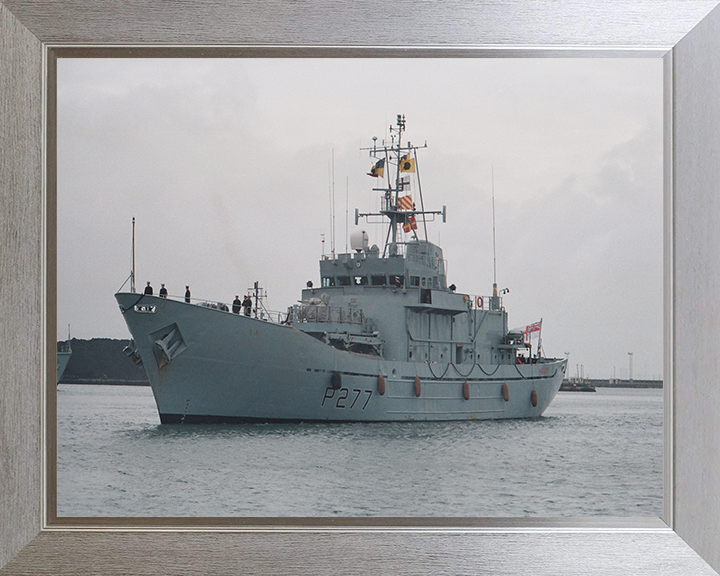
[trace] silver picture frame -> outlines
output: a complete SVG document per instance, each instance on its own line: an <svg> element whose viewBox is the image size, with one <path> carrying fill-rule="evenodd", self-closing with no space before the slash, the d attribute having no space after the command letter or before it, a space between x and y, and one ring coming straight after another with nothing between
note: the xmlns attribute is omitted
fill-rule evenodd
<svg viewBox="0 0 720 576"><path fill-rule="evenodd" d="M0 0L0 193L2 200L0 227L0 359L0 568L0 574L182 573L264 573L335 574L339 573L618 574L714 574L720 567L720 453L715 442L720 435L717 345L719 262L714 248L720 240L713 218L718 212L720 125L720 11L715 0L620 1L524 2L517 0L444 3L399 2L391 6L377 2L333 4L317 1L301 5L242 1L184 3L99 1L38 3L28 0ZM53 60L69 50L122 50L128 58L190 47L198 56L229 49L248 55L415 57L663 57L665 70L665 343L664 510L662 519L470 519L254 519L250 522L151 518L61 523L54 515L54 397L49 374L55 352L55 223L53 106Z"/></svg>

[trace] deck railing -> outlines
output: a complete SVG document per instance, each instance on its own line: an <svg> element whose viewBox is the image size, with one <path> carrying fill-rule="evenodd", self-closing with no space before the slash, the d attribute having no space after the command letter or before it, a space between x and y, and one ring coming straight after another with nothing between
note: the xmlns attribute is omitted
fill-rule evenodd
<svg viewBox="0 0 720 576"><path fill-rule="evenodd" d="M224 312L232 313L232 303L215 300L209 300L191 297L188 303L184 296L168 294L167 299L213 309ZM283 323L287 323L288 312L271 310L261 307L256 311L253 299L253 305L251 310L250 317L272 322ZM157 304L148 305L148 302L140 302L134 306L137 312L152 313L156 311ZM239 314L244 316L244 308L240 308ZM153 294L152 298L159 298L159 294ZM141 293L137 293L139 299L142 295Z"/></svg>
<svg viewBox="0 0 720 576"><path fill-rule="evenodd" d="M365 321L363 310L352 307L333 307L322 304L303 304L291 306L292 312L288 318L289 311L284 312L269 310L262 308L256 311L253 303L251 317L278 323L299 322L320 322L329 323L333 322L342 323L361 324ZM232 304L220 301L191 298L189 303L197 305L232 313ZM467 297L474 309L490 310L491 296L481 296L468 294ZM153 312L155 307L140 304L135 307L137 311ZM184 296L168 295L168 300L185 301ZM502 297L499 297L499 309L502 309ZM244 314L244 309L241 307L240 314Z"/></svg>

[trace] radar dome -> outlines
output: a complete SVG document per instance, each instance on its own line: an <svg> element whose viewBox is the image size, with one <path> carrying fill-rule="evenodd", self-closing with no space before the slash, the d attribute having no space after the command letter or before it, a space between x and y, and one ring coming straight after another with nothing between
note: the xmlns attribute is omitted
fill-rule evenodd
<svg viewBox="0 0 720 576"><path fill-rule="evenodd" d="M358 252L366 251L368 247L369 239L367 231L357 228L351 232L350 237L350 244L352 249Z"/></svg>

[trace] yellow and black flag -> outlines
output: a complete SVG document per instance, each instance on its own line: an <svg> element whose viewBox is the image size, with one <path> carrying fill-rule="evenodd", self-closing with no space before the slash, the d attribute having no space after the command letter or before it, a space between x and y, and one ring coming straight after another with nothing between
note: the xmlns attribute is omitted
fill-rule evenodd
<svg viewBox="0 0 720 576"><path fill-rule="evenodd" d="M384 172L385 158L381 159L371 168L371 172L367 173L369 176L376 177L384 177Z"/></svg>
<svg viewBox="0 0 720 576"><path fill-rule="evenodd" d="M400 172L415 172L415 161L412 157L411 159L409 153L400 158Z"/></svg>

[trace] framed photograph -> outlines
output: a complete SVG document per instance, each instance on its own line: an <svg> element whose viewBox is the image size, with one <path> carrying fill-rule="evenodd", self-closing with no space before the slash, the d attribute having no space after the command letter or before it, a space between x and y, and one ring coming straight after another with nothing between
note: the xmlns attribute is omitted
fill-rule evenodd
<svg viewBox="0 0 720 576"><path fill-rule="evenodd" d="M57 108L57 337L63 342L71 325L75 354L102 370L79 381L84 365L72 363L58 387L57 515L60 522L83 523L86 516L232 517L657 517L662 514L663 226L663 60L646 58L242 58L133 58L93 55L56 50ZM92 348L114 344L95 360ZM147 377L153 388L130 386ZM389 102L404 113L384 113ZM201 495L228 492L214 501Z"/></svg>
<svg viewBox="0 0 720 576"><path fill-rule="evenodd" d="M142 570L137 561L149 549L167 550L167 556L154 554L157 569L179 572L194 565L220 573L240 564L249 572L338 572L338 550L354 565L372 566L374 571L409 572L425 559L434 571L483 570L487 573L523 573L529 556L535 573L618 570L630 557L636 573L711 573L719 565L713 536L720 512L697 497L697 484L720 466L708 442L717 426L707 382L714 375L714 363L703 355L714 341L712 318L697 316L718 278L718 269L704 257L714 236L710 211L698 207L708 197L718 173L702 143L714 143L718 137L699 116L714 117L716 104L707 98L719 76L700 71L718 66L706 52L719 25L714 3L667 3L661 11L645 7L658 29L642 33L628 25L638 14L608 15L596 36L582 38L580 21L571 20L561 44L585 43L586 48L550 48L550 39L521 27L509 48L478 49L466 46L499 44L514 24L502 23L507 6L467 7L476 18L492 16L481 32L471 27L446 28L447 21L426 13L421 17L435 23L434 42L425 42L420 50L350 47L361 37L369 47L389 44L389 30L360 33L347 25L336 28L336 15L323 16L327 28L342 32L314 49L321 36L299 26L298 48L286 46L274 27L250 28L258 12L237 31L220 26L212 32L206 24L228 18L225 9L198 11L200 24L191 33L211 44L270 44L278 47L246 47L244 55L303 57L463 57L639 55L664 59L665 95L664 319L665 447L663 519L573 519L384 518L365 521L354 518L259 519L248 523L198 518L188 521L159 518L125 521L85 518L70 530L53 515L57 505L54 492L56 454L54 441L56 405L49 369L55 357L58 271L51 232L57 225L56 135L50 122L44 135L42 119L57 113L57 94L39 79L57 77L57 55L74 44L195 43L190 37L144 27L140 12L122 13L135 32L127 34L110 12L84 32L79 24L88 13L80 8L55 14L40 13L24 2L0 4L0 25L12 55L2 71L13 79L1 93L13 122L5 123L3 139L22 144L14 147L2 177L10 183L2 264L16 274L3 276L3 289L15 295L6 313L13 335L7 350L9 386L3 393L8 462L1 472L12 498L3 499L3 516L11 519L0 559L16 570L51 569L54 560L73 564L77 574L103 566L130 572ZM123 48L125 57L152 55L153 48ZM528 552L523 559L504 553L519 547ZM74 551L82 549L94 557L91 565ZM437 42L453 46L452 51L431 46ZM214 49L202 48L197 53L206 56ZM541 49L516 49L517 44ZM359 16L351 8L345 16ZM393 552L380 554L376 546Z"/></svg>

